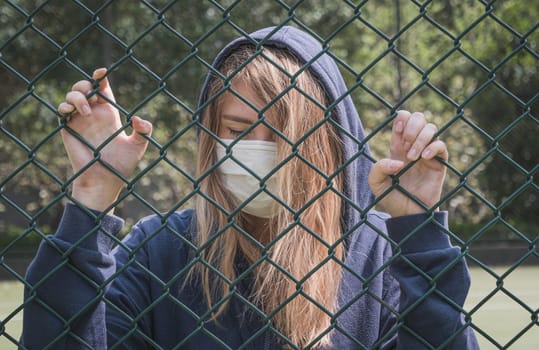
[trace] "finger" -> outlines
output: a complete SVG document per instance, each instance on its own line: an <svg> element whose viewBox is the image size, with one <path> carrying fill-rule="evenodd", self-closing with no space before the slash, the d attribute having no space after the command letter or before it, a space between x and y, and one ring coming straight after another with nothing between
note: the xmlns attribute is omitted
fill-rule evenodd
<svg viewBox="0 0 539 350"><path fill-rule="evenodd" d="M391 138L390 145L390 154L392 159L396 159L405 160L406 150L403 150L403 132L406 125L408 121L411 116L410 112L402 110L403 111L398 111L397 115L393 121Z"/></svg>
<svg viewBox="0 0 539 350"><path fill-rule="evenodd" d="M64 102L62 102L58 107L58 113L63 116L65 116L71 114L75 111L75 106L71 104Z"/></svg>
<svg viewBox="0 0 539 350"><path fill-rule="evenodd" d="M87 96L94 90L94 86L93 85L90 81L86 80L82 80L77 82L72 86L72 91L76 91L80 92L84 95ZM89 97L87 97L89 103L91 104L97 102L98 97L94 94L93 94Z"/></svg>
<svg viewBox="0 0 539 350"><path fill-rule="evenodd" d="M137 116L133 116L131 119L132 126L134 130L133 134L130 136L133 138L134 142L139 144L147 142L147 137L151 136L152 131L153 127L149 121L144 120Z"/></svg>
<svg viewBox="0 0 539 350"><path fill-rule="evenodd" d="M414 161L418 159L422 152L432 141L437 131L437 127L433 124L427 123L419 133L416 138L407 154L407 160Z"/></svg>
<svg viewBox="0 0 539 350"><path fill-rule="evenodd" d="M435 157L439 157L445 161L448 161L449 155L447 147L443 141L439 140L435 140L426 147L421 154L422 158L429 160L435 158Z"/></svg>
<svg viewBox="0 0 539 350"><path fill-rule="evenodd" d="M74 106L75 107L77 112L83 116L89 116L92 112L87 99L85 95L82 93L78 91L72 91L68 93L67 93L65 102Z"/></svg>
<svg viewBox="0 0 539 350"><path fill-rule="evenodd" d="M97 100L99 104L100 103L107 103L110 101L115 102L114 96L111 88L110 83L106 75L108 70L105 68L99 68L94 71L92 78L99 83L99 90L102 95L106 97L106 98L99 96Z"/></svg>
<svg viewBox="0 0 539 350"><path fill-rule="evenodd" d="M397 115L393 121L393 124L392 131L397 134L401 134L404 130L404 126L405 127L408 121L411 116L411 113L407 111L403 110L399 111L398 111Z"/></svg>
<svg viewBox="0 0 539 350"><path fill-rule="evenodd" d="M382 159L373 165L369 174L368 181L371 188L374 192L378 192L375 190L387 181L389 176L397 173L403 168L405 163L401 161L397 160L389 159Z"/></svg>
<svg viewBox="0 0 539 350"><path fill-rule="evenodd" d="M402 136L403 146L406 151L409 150L419 134L426 124L425 118L422 113L413 113L408 120L404 128Z"/></svg>

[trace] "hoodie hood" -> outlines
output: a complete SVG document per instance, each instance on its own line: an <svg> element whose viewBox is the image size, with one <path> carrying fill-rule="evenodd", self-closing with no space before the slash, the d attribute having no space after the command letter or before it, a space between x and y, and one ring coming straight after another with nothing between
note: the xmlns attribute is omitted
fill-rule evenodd
<svg viewBox="0 0 539 350"><path fill-rule="evenodd" d="M330 103L330 108L334 108L335 118L340 127L339 132L343 144L345 165L344 172L344 194L346 198L346 203L344 216L346 232L354 231L359 225L366 209L370 206L374 198L368 184L368 175L372 163L369 159L370 152L365 140L364 130L355 107L336 63L326 52L330 50L328 45L322 46L313 36L293 27L286 26L282 27L271 27L259 30L247 36L238 38L227 45L217 56L212 65L215 69L219 68L223 61L238 47L245 44L259 45L287 49L301 61L308 66L309 70L318 78L326 93ZM206 103L209 83L214 75L210 72L207 77L201 92L199 107Z"/></svg>

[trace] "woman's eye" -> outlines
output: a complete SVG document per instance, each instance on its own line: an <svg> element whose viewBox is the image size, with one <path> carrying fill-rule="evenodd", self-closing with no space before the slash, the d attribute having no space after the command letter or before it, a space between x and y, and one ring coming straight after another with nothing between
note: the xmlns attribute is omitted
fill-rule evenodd
<svg viewBox="0 0 539 350"><path fill-rule="evenodd" d="M239 130L231 129L229 128L228 130L231 135L236 136L237 136L243 132L243 130Z"/></svg>

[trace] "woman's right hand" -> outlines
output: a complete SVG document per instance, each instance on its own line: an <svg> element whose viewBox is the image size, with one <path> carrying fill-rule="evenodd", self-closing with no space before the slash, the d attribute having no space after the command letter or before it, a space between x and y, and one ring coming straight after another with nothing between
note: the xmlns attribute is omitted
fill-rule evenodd
<svg viewBox="0 0 539 350"><path fill-rule="evenodd" d="M115 102L114 97L106 75L107 71L104 67L93 72L92 79L99 82L99 92L102 96L95 94L87 99L87 95L94 89L92 82L86 80L75 83L71 91L67 93L65 102L61 103L58 108L59 114L67 116L67 126L78 134L95 149L100 147L99 157L100 161L96 161L95 151L82 142L68 130L62 128L61 133L65 147L75 174L92 162L93 164L76 177L73 183L72 197L91 209L102 211L107 209L111 211L110 205L118 198L119 193L125 182L101 163L106 163L127 179L132 173L141 159L148 145L148 139L142 135L151 135L152 127L151 123L135 116L131 118L133 133L129 135L122 131L107 143L103 145L108 139L122 127L118 109L108 101Z"/></svg>

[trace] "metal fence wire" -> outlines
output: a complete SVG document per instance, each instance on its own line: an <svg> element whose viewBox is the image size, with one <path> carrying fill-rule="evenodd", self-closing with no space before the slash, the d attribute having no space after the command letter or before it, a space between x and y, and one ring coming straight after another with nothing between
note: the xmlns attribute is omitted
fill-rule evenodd
<svg viewBox="0 0 539 350"><path fill-rule="evenodd" d="M96 67L107 67L124 124L118 133L131 130L132 117L137 114L153 122L154 127L147 153L133 176L128 178L108 166L126 185L114 205L117 214L126 218L126 231L141 217L152 213L161 218L162 226L148 236L149 241L167 229L167 219L177 210L192 207L195 195L210 197L200 191L201 178L194 177L194 160L198 129L202 128L197 100L198 91L216 53L234 37L248 37L254 30L269 26L294 26L312 35L337 63L349 88L341 98L351 95L361 115L373 155L371 161L385 156L392 122L400 109L421 110L440 127L438 135L446 141L451 155L445 187L439 206L450 213L449 237L461 250L460 257L492 278L492 288L475 302L461 310L485 348L512 349L538 336L538 300L524 297L504 283L511 274L529 264L537 264L537 164L539 144L538 100L539 94L539 3L532 1L318 1L247 1L173 1L7 0L0 5L0 239L0 271L26 289L29 297L22 302L22 292L6 311L0 300L0 337L7 346L18 347L23 309L32 302L42 305L63 322L65 336L85 307L68 320L39 299L39 288L46 280L31 285L16 262L20 256L33 255L39 242L55 247L49 235L54 233L64 206L71 198L71 184L90 165L101 162L101 152L116 133L96 148L78 135L78 139L93 151L94 160L73 175L62 146L61 130L74 134L56 108L76 80L89 79ZM502 340L476 319L493 298L502 295L525 317L515 333ZM173 298L172 284L189 270L189 264L168 281L146 270L147 278L162 284L162 294L153 296L152 304L131 321L136 325L162 299ZM400 327L407 327L402 320L432 292L448 267L437 276L428 276L421 270L415 271L434 288L398 317ZM401 247L392 240L393 258L365 280L357 298L369 292L369 284L401 255ZM501 270L478 249L486 245L508 247L495 257L508 268ZM98 291L87 307L102 299L108 280L99 285L82 271L78 273ZM198 327L183 342L204 331L205 317L181 304L193 317L201 317ZM130 250L128 264L139 264L134 258L147 241ZM81 236L74 249L99 228L99 224ZM328 261L335 261L333 244L323 241L329 252ZM68 249L57 269L70 265ZM296 214L294 225L301 225L301 210L289 209ZM200 246L191 263L201 262ZM88 211L99 223L103 215ZM237 281L229 281L231 298ZM298 293L307 298L298 279ZM141 331L134 325L127 337ZM160 348L150 339L146 339L151 348ZM59 348L54 339L47 349ZM116 244L122 245L120 237L111 237ZM283 231L268 246L287 234ZM226 344L216 338L216 343L227 349ZM381 239L388 240L386 233L379 232ZM265 316L268 321L278 310ZM45 275L53 278L55 269ZM425 349L436 348L424 342ZM81 348L89 347L80 339Z"/></svg>

